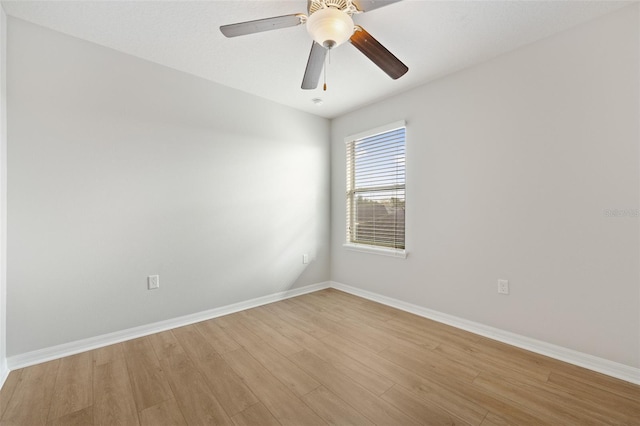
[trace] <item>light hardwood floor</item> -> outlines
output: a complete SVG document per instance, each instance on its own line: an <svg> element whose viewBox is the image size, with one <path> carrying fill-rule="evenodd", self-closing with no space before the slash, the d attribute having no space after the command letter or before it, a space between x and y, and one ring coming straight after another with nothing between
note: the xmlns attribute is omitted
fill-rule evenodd
<svg viewBox="0 0 640 426"><path fill-rule="evenodd" d="M502 425L588 425L593 424L640 425L640 387L519 349L332 289L329 289L12 372L0 393L0 425L194 425L217 424L254 425L415 425L419 424Z"/></svg>

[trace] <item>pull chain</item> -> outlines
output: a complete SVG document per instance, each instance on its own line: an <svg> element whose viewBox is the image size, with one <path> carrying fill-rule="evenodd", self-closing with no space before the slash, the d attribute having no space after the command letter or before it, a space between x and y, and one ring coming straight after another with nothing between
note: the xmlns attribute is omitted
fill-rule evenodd
<svg viewBox="0 0 640 426"><path fill-rule="evenodd" d="M327 60L325 56L324 67L324 71L323 75L324 77L324 81L323 90L326 91L327 89L326 78L327 80ZM330 49L328 54L330 55Z"/></svg>
<svg viewBox="0 0 640 426"><path fill-rule="evenodd" d="M324 62L324 83L323 90L326 91L327 89L327 82L326 84L327 78L327 63L328 61L330 65L331 57L331 49L328 49L328 52Z"/></svg>

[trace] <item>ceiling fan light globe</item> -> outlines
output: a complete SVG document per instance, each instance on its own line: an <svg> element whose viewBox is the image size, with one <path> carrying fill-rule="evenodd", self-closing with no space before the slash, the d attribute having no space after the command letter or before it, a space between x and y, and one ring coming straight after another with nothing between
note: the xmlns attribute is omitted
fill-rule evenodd
<svg viewBox="0 0 640 426"><path fill-rule="evenodd" d="M331 7L321 9L313 13L307 20L307 29L314 41L328 49L336 47L345 42L350 38L354 31L354 24L352 18L345 12Z"/></svg>

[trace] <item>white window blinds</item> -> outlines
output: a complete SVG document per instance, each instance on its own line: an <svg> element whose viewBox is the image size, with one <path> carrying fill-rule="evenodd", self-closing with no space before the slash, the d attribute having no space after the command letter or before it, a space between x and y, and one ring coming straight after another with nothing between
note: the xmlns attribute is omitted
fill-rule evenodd
<svg viewBox="0 0 640 426"><path fill-rule="evenodd" d="M347 243L358 244L405 250L405 128L403 122L398 126L391 125L383 132L372 131L370 136L358 137L346 140L347 162Z"/></svg>

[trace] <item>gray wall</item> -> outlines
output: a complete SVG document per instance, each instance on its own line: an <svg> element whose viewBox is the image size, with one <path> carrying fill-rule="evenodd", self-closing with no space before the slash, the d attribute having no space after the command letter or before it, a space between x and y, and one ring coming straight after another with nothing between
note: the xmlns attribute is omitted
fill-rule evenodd
<svg viewBox="0 0 640 426"><path fill-rule="evenodd" d="M332 280L631 366L640 367L639 217L606 217L605 209L639 209L639 69L638 5L633 6L416 89L332 120ZM410 256L406 260L348 251L341 246L345 240L345 136L406 118L407 122L407 250ZM497 295L497 279L509 279L511 295Z"/></svg>
<svg viewBox="0 0 640 426"><path fill-rule="evenodd" d="M0 388L2 385L4 376L7 372L6 351L6 241L7 243L6 234L7 216L6 212L7 150L6 95L6 14L0 4Z"/></svg>
<svg viewBox="0 0 640 426"><path fill-rule="evenodd" d="M640 366L639 218L604 216L605 209L639 209L639 74L638 9L637 5L334 120L328 121L12 18L8 19L8 91L8 355L13 355L233 303L295 287L331 279L447 313L636 367ZM407 260L344 250L344 136L401 119L408 121ZM498 277L510 279L511 295L501 297L496 291ZM146 291L146 275L160 274L161 289ZM302 253L310 253L312 264L301 265Z"/></svg>
<svg viewBox="0 0 640 426"><path fill-rule="evenodd" d="M8 21L8 173L8 356L225 305L329 279L329 121L12 18ZM160 290L146 290L146 276L160 274ZM310 254L311 264L302 265L302 253Z"/></svg>

